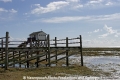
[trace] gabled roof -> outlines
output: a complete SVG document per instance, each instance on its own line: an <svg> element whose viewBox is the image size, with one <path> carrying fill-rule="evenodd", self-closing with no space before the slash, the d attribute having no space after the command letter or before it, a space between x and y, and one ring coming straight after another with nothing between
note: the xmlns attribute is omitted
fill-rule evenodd
<svg viewBox="0 0 120 80"><path fill-rule="evenodd" d="M38 34L39 33L45 33L43 34L48 35L46 33L42 31L37 31L39 32L34 32L29 35L29 36Z"/></svg>

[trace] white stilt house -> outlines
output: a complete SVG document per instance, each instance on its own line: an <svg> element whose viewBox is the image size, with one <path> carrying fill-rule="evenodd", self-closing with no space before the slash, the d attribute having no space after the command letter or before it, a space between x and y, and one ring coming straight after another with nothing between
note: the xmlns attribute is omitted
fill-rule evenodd
<svg viewBox="0 0 120 80"><path fill-rule="evenodd" d="M37 31L39 32L34 32L29 35L31 37L29 38L34 38L36 40L45 41L47 38L47 34L46 33L42 31Z"/></svg>

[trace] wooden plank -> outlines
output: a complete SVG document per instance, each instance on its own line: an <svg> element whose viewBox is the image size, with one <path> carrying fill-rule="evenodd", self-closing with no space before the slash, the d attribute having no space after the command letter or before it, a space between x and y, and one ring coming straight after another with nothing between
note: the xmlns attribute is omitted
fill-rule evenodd
<svg viewBox="0 0 120 80"><path fill-rule="evenodd" d="M19 63L27 63L25 62L30 61L36 59L38 57L40 57L46 54L44 53L42 54L40 54L26 59L25 60L17 61L14 63L10 63L9 66Z"/></svg>
<svg viewBox="0 0 120 80"><path fill-rule="evenodd" d="M69 40L80 39L78 36L77 38L72 38L67 40Z"/></svg>
<svg viewBox="0 0 120 80"><path fill-rule="evenodd" d="M86 48L82 48L83 51L120 51L120 47L116 47L118 48L114 47L108 48L104 47L106 48L102 47L90 47ZM35 48L28 48L30 47L23 48L13 47L9 47L8 50L9 52L18 51L36 51L43 50L47 50L47 47ZM72 47L74 46L69 46L68 48L64 47L50 47L51 50L79 50L80 48L80 46L76 46ZM3 50L1 51L0 52L5 51L5 48L0 48L0 50Z"/></svg>
<svg viewBox="0 0 120 80"><path fill-rule="evenodd" d="M5 37L1 37L0 39L3 39L7 37Z"/></svg>
<svg viewBox="0 0 120 80"><path fill-rule="evenodd" d="M70 54L67 56L57 59L57 61L59 61L67 57L69 57L75 54L77 53L74 53L74 54ZM49 64L56 63L56 61L55 61L53 61ZM48 64L50 63L46 64L46 65L50 65Z"/></svg>
<svg viewBox="0 0 120 80"><path fill-rule="evenodd" d="M57 54L58 57L59 55L64 54L66 51ZM43 61L46 60L46 59L39 60L38 63ZM56 57L56 55L50 56L50 58ZM56 58L55 61L57 61ZM48 59L48 58L47 59ZM36 63L37 63L37 62Z"/></svg>

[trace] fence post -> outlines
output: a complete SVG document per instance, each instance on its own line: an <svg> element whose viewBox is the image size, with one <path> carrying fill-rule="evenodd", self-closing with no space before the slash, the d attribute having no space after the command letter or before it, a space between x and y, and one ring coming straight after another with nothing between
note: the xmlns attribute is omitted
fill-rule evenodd
<svg viewBox="0 0 120 80"><path fill-rule="evenodd" d="M26 51L27 56L25 57L28 59L29 57L29 51ZM27 60L27 64L27 68L29 68L29 61Z"/></svg>
<svg viewBox="0 0 120 80"><path fill-rule="evenodd" d="M36 65L37 69L39 67L38 60L39 62L39 57L37 57L36 61ZM38 50L36 55L38 56L39 55L39 51Z"/></svg>
<svg viewBox="0 0 120 80"><path fill-rule="evenodd" d="M3 38L1 41L1 46L3 49Z"/></svg>
<svg viewBox="0 0 120 80"><path fill-rule="evenodd" d="M81 58L81 66L83 66L83 59L82 48L82 36L80 34L80 46Z"/></svg>
<svg viewBox="0 0 120 80"><path fill-rule="evenodd" d="M68 54L68 50L66 50L66 65L69 66ZM66 37L66 48L68 48L68 37Z"/></svg>
<svg viewBox="0 0 120 80"><path fill-rule="evenodd" d="M19 61L22 61L21 60L21 52L19 50ZM21 62L19 64L20 69L21 67Z"/></svg>
<svg viewBox="0 0 120 80"><path fill-rule="evenodd" d="M47 37L48 43L48 58L49 68L51 66L50 61L51 60L50 57L50 38L49 33Z"/></svg>
<svg viewBox="0 0 120 80"><path fill-rule="evenodd" d="M32 45L32 38L30 38L30 48L34 47ZM34 51L30 51L30 53L32 53ZM33 55L31 54L31 58Z"/></svg>
<svg viewBox="0 0 120 80"><path fill-rule="evenodd" d="M57 64L57 50L55 50L55 54L56 56L55 58L56 62L56 66ZM55 47L57 47L57 37L55 37Z"/></svg>
<svg viewBox="0 0 120 80"><path fill-rule="evenodd" d="M48 44L47 37L46 39L46 45L45 43L46 49L48 47L47 42ZM48 60L48 55L46 54L46 62L48 61L47 58ZM47 54L47 50L45 50L45 54L46 52ZM46 64L46 66L47 66L47 65Z"/></svg>
<svg viewBox="0 0 120 80"><path fill-rule="evenodd" d="M15 63L15 56L14 58L15 52L13 50L13 63ZM15 67L15 64L13 64L13 67Z"/></svg>
<svg viewBox="0 0 120 80"><path fill-rule="evenodd" d="M1 41L1 48L3 48L3 38ZM2 62L3 60L3 49L1 54ZM2 66L3 68L3 63Z"/></svg>
<svg viewBox="0 0 120 80"><path fill-rule="evenodd" d="M5 70L9 69L8 68L8 42L9 32L6 32L6 40L5 53Z"/></svg>

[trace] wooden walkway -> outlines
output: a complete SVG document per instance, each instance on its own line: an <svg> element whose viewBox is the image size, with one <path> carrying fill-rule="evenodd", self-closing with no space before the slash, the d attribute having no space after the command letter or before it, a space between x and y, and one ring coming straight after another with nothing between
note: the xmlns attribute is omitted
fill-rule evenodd
<svg viewBox="0 0 120 80"><path fill-rule="evenodd" d="M70 40L67 36L66 39L59 39L58 41L56 36L55 39L51 39L50 41L50 37L48 34L47 37L46 41L42 42L44 41L34 41L33 43L32 39L30 42L24 41L9 41L9 34L10 33L6 32L6 37L4 37L0 38L1 42L0 43L1 47L0 48L0 67L6 68L5 69L5 70L9 67L15 67L16 64L18 64L21 69L21 67L23 64L26 64L26 68L29 68L30 66L30 62L33 61L33 63L37 66L35 67L39 67L40 65L40 63L45 62L46 67L47 66L51 66L52 63L53 65L53 63L57 65L57 63L61 60L65 59L66 61L66 66L69 66L69 57L76 54L80 54L81 55L80 59L81 57L81 66L83 66L83 62L82 49L82 38L80 34L80 36L76 38L71 38ZM69 46L72 44L77 44L80 46ZM58 58L58 56L61 56L59 55L64 55L64 57ZM15 47L12 45L17 45L17 47ZM16 44L12 42L17 42L17 44ZM18 43L18 42L23 42L19 44ZM62 48L61 45L64 45Z"/></svg>

